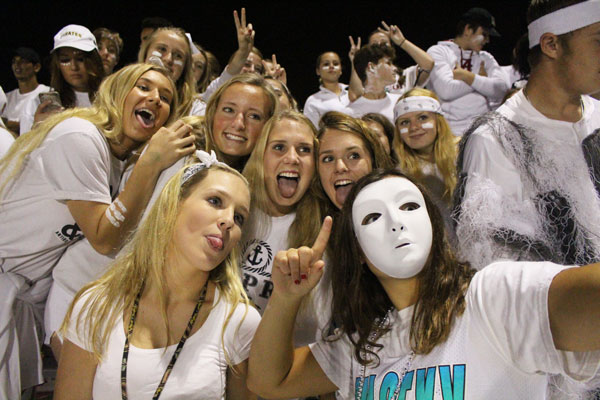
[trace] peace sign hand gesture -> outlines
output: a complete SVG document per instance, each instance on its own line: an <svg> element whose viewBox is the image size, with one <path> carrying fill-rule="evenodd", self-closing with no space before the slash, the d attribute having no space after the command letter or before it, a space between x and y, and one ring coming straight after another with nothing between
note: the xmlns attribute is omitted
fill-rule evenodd
<svg viewBox="0 0 600 400"><path fill-rule="evenodd" d="M254 43L255 32L251 23L246 24L246 13L245 8L241 8L241 21L238 15L237 10L234 10L233 15L237 34L238 46L240 50L249 53L253 47Z"/></svg>
<svg viewBox="0 0 600 400"><path fill-rule="evenodd" d="M406 39L400 29L395 25L390 25L392 26L387 25L385 21L382 21L383 28L379 27L378 31L386 35L398 46L402 45Z"/></svg>
<svg viewBox="0 0 600 400"><path fill-rule="evenodd" d="M349 58L351 62L353 62L355 54L360 49L361 45L361 38L359 37L357 38L357 42L355 43L352 37L353 36L349 36L350 45L350 49L348 55Z"/></svg>
<svg viewBox="0 0 600 400"><path fill-rule="evenodd" d="M272 280L274 284L274 291L279 293L283 297L289 297L300 298L309 293L312 288L316 286L322 275L325 263L322 259L331 233L332 225L332 218L328 216L325 218L320 231L312 247L303 246L297 249L294 248L278 252L275 258L272 273Z"/></svg>

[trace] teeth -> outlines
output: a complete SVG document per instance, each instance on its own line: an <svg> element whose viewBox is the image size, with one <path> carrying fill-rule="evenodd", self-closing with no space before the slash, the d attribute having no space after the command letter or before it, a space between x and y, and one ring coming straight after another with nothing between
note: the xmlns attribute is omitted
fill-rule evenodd
<svg viewBox="0 0 600 400"><path fill-rule="evenodd" d="M341 180L337 181L334 183L334 187L339 187L348 185L353 183L353 181L346 179L345 180Z"/></svg>
<svg viewBox="0 0 600 400"><path fill-rule="evenodd" d="M279 174L278 177L282 177L286 178L297 179L299 178L299 174L296 172L283 172Z"/></svg>
<svg viewBox="0 0 600 400"><path fill-rule="evenodd" d="M225 133L225 137L230 140L241 142L245 142L246 140L246 138L236 135L229 133Z"/></svg>
<svg viewBox="0 0 600 400"><path fill-rule="evenodd" d="M154 121L155 117L154 112L148 109L144 108L140 109L139 109L135 112L142 114L140 113L144 113L143 117L151 121Z"/></svg>

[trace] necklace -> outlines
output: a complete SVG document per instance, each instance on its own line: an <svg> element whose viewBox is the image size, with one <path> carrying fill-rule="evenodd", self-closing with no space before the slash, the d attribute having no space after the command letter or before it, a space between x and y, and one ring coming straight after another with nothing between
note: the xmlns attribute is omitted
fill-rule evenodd
<svg viewBox="0 0 600 400"><path fill-rule="evenodd" d="M407 362L405 363L400 372L399 380L397 385L390 400L397 400L399 395L403 380L406 374L410 368L415 355L415 352L411 350L409 354ZM372 332L369 337L369 342L373 342L378 331L385 326L388 322L390 318L391 313L394 308L390 307L383 318L378 325L378 329ZM355 400L362 400L362 396L364 385L366 378L366 365L362 365L362 379L359 383L356 393ZM371 346L367 344L367 350L371 350Z"/></svg>
<svg viewBox="0 0 600 400"><path fill-rule="evenodd" d="M157 400L160 396L182 349L185 343L188 338L197 317L200 309L205 300L208 282L207 280L201 291L199 298L185 330L169 363L155 392L151 400ZM129 350L129 340L133 331L143 287L143 285L134 301L124 346L123 353L121 371L121 383L122 399L127 400L127 366Z"/></svg>

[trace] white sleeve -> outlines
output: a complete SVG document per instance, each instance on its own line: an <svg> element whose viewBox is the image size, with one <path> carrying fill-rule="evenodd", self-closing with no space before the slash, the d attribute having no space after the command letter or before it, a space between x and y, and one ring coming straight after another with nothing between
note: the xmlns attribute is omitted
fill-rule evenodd
<svg viewBox="0 0 600 400"><path fill-rule="evenodd" d="M412 89L416 86L419 73L419 69L418 65L414 65L407 68L403 69L402 74L404 77L404 93ZM429 81L429 76L426 81L418 87L424 87Z"/></svg>
<svg viewBox="0 0 600 400"><path fill-rule="evenodd" d="M351 398L353 393L352 370L353 361L352 357L353 353L353 347L350 341L346 335L342 335L340 339L333 341L327 341L320 339L315 343L309 345L310 350L324 373L331 382L338 387L339 392L342 398Z"/></svg>
<svg viewBox="0 0 600 400"><path fill-rule="evenodd" d="M251 306L246 307L244 304L239 304L233 314L226 328L224 338L224 345L227 350L227 354L233 365L236 365L246 360L249 355L251 343L260 321L260 315L256 309Z"/></svg>
<svg viewBox="0 0 600 400"><path fill-rule="evenodd" d="M50 141L40 152L38 162L48 182L54 189L53 197L57 200L77 200L92 201L111 204L110 185L110 154L104 139L99 132L91 132L84 127L79 131L73 131L55 138L45 138Z"/></svg>
<svg viewBox="0 0 600 400"><path fill-rule="evenodd" d="M8 151L12 144L15 140L11 133L7 130L4 128L0 128L0 158L2 158Z"/></svg>
<svg viewBox="0 0 600 400"><path fill-rule="evenodd" d="M453 74L454 65L450 65L444 50L438 46L433 46L426 51L435 61L434 67L430 74L429 84L434 92L436 93L443 102L452 101L474 91L473 88L464 82L454 79Z"/></svg>
<svg viewBox="0 0 600 400"><path fill-rule="evenodd" d="M488 76L482 76L478 74L475 74L475 78L471 86L475 90L483 95L487 98L494 100L501 100L509 88L505 79L505 75L495 59L492 55L486 52L480 52L481 59L484 64L486 72Z"/></svg>
<svg viewBox="0 0 600 400"><path fill-rule="evenodd" d="M23 106L19 120L20 126L20 136L28 132L32 129L34 121L34 116L38 106L40 105L40 101L38 96L35 96L30 99L26 101L28 102Z"/></svg>
<svg viewBox="0 0 600 400"><path fill-rule="evenodd" d="M481 178L488 179L501 188L504 195L507 195L521 201L523 200L523 187L519 172L513 164L506 156L500 144L494 136L488 131L488 127L484 124L479 127L468 139L465 149L462 169L470 176L477 175Z"/></svg>
<svg viewBox="0 0 600 400"><path fill-rule="evenodd" d="M522 371L530 374L537 373L562 374L579 381L589 379L596 374L600 365L600 351L575 353L560 351L555 348L550 327L548 308L548 293L551 282L558 273L571 267L545 262L499 262L491 265L476 274L472 281L467 294L467 308L473 313L474 323L479 324L485 336L507 361Z"/></svg>
<svg viewBox="0 0 600 400"><path fill-rule="evenodd" d="M205 92L201 95L203 100L207 103L214 92L222 85L234 76L228 72L227 67L225 68L219 77L211 81Z"/></svg>
<svg viewBox="0 0 600 400"><path fill-rule="evenodd" d="M304 106L303 113L314 125L318 130L318 125L320 118L319 114L316 108L313 104L315 102L314 97L315 96L310 95L307 99Z"/></svg>

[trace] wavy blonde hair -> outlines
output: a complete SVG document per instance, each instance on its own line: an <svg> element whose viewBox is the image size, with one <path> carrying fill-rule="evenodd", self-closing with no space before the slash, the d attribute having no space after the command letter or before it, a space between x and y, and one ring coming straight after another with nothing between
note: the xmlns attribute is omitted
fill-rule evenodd
<svg viewBox="0 0 600 400"><path fill-rule="evenodd" d="M176 109L178 105L178 97L175 91L175 85L171 79L167 70L161 67L149 64L133 64L119 70L105 79L100 86L93 104L90 108L72 108L50 117L38 124L28 133L19 137L0 161L0 175L3 181L0 185L0 197L8 183L15 179L22 170L25 162L32 151L39 147L53 128L61 122L69 118L80 118L90 121L111 143L119 143L123 130L123 109L126 98L140 77L147 72L152 70L163 74L169 81L174 91L174 95L171 105L171 112L165 125L169 124L174 120L176 115L172 110Z"/></svg>
<svg viewBox="0 0 600 400"><path fill-rule="evenodd" d="M144 285L153 284L158 288L161 314L167 334L167 342L171 342L167 312L169 293L166 282L167 252L171 249L176 220L183 202L206 177L211 171L220 170L236 175L248 186L246 179L238 172L227 166L214 165L196 173L181 185L183 174L188 167L184 167L168 181L147 217L134 234L131 241L103 276L99 279L84 286L76 295L67 313L61 329L64 335L69 325L72 315L74 304L84 298L81 312L75 322L78 329L82 329L88 339L88 344L98 361L102 358L115 323L122 317L125 310L133 305L134 300ZM238 243L224 261L211 271L208 279L214 283L229 304L233 305L229 311L222 330L222 338L237 304L250 305L241 281L238 265L239 245Z"/></svg>
<svg viewBox="0 0 600 400"><path fill-rule="evenodd" d="M265 125L253 151L243 171L244 176L248 179L251 190L253 208L261 210L265 215L269 215L269 199L264 178L264 156L270 135L277 123L284 120L291 120L306 125L313 134L313 160L315 164L315 172L312 177L310 185L303 196L295 206L296 216L288 231L288 247L297 248L312 243L316 238L320 229L321 217L319 201L314 191L318 181L318 177L316 173L317 151L318 143L316 130L311 121L299 112L291 110L284 110L273 116ZM259 217L260 213L252 212L247 233L264 237L270 228L270 219Z"/></svg>
<svg viewBox="0 0 600 400"><path fill-rule="evenodd" d="M245 84L261 88L269 100L267 111L265 118L267 121L278 110L278 97L268 83L260 75L253 73L246 73L244 74L238 74L220 86L210 98L207 104L205 115L204 137L206 142L204 150L208 152L215 151L219 160L224 161L225 157L221 150L216 146L213 135L213 128L214 118L221 98L226 90L231 86L237 83ZM239 165L231 166L242 170L248 157L240 157Z"/></svg>
<svg viewBox="0 0 600 400"><path fill-rule="evenodd" d="M173 33L183 39L187 45L187 52L185 58L185 64L181 75L176 82L176 87L180 100L179 106L176 110L178 116L185 116L189 114L196 94L196 84L193 73L193 65L190 43L183 29L175 27L163 27L155 30L150 36L142 45L138 53L138 62L142 63L146 61L147 53L149 48L154 42L158 34L162 32L166 32Z"/></svg>
<svg viewBox="0 0 600 400"><path fill-rule="evenodd" d="M444 193L444 198L450 200L456 184L456 175L455 177L457 152L456 139L443 115L436 113L435 117L437 134L434 143L434 148L433 152L435 164L443 178L445 188ZM422 159L418 156L417 152L405 144L401 137L398 126L396 126L393 147L398 157L400 169L405 173L419 180L423 178L422 163ZM432 91L422 88L413 88L400 98L404 98L414 96L424 96L431 97L439 101L439 99Z"/></svg>

